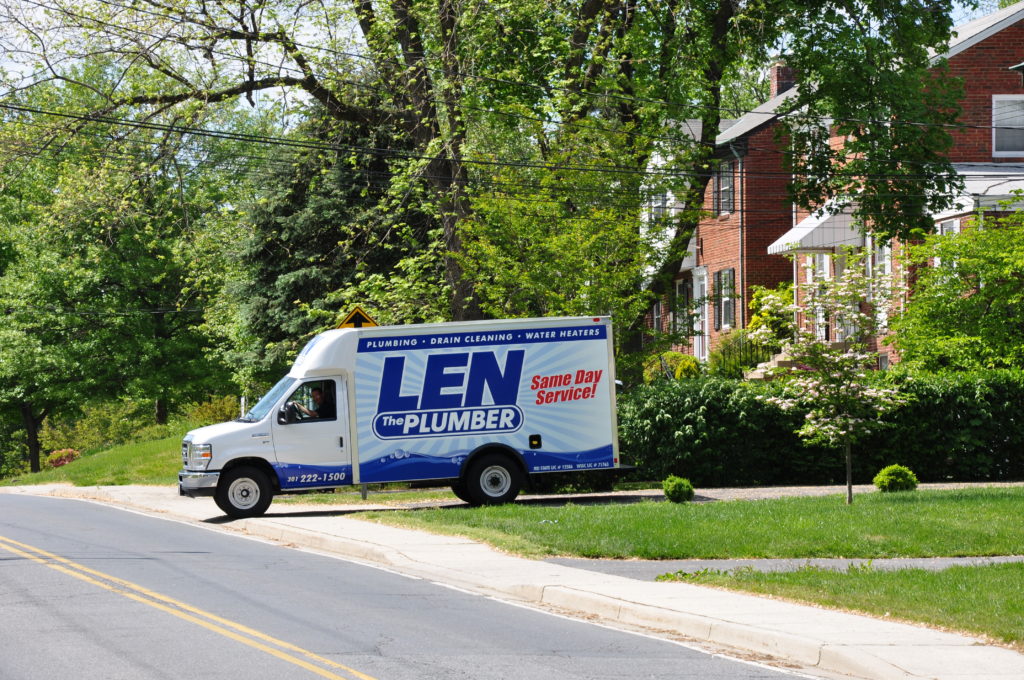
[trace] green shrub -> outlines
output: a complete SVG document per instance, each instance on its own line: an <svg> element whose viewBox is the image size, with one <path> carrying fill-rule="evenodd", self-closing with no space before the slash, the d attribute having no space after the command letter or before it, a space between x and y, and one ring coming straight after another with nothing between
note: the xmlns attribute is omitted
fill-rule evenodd
<svg viewBox="0 0 1024 680"><path fill-rule="evenodd" d="M687 356L679 352L668 351L648 356L644 361L643 366L643 377L644 383L650 383L656 380L671 378L674 374L675 369L682 357Z"/></svg>
<svg viewBox="0 0 1024 680"><path fill-rule="evenodd" d="M684 503L692 500L694 496L694 488L689 479L679 477L671 475L663 481L663 490L667 499L674 503Z"/></svg>
<svg viewBox="0 0 1024 680"><path fill-rule="evenodd" d="M794 300L792 282L782 282L774 288L767 288L757 285L751 285L751 297L749 307L751 314L746 330L750 339L754 339L763 346L773 351L779 351L784 340L791 338L795 330L792 308Z"/></svg>
<svg viewBox="0 0 1024 680"><path fill-rule="evenodd" d="M29 464L20 449L12 451L0 451L0 479L12 477L16 477L29 472Z"/></svg>
<svg viewBox="0 0 1024 680"><path fill-rule="evenodd" d="M1024 479L1024 420L1019 406L1024 402L1024 372L1011 370L928 373L922 372L906 373L897 367L880 378L899 389L909 400L886 418L888 429L865 439L859 449L873 454L872 473L896 459L908 467L924 482L1017 480Z"/></svg>
<svg viewBox="0 0 1024 680"><path fill-rule="evenodd" d="M676 380L696 378L701 375L701 364L694 356L686 354L682 354L676 366L674 376Z"/></svg>
<svg viewBox="0 0 1024 680"><path fill-rule="evenodd" d="M700 487L789 484L794 477L810 483L834 483L844 479L845 471L840 458L818 448L805 446L795 434L801 418L757 397L766 390L779 389L776 383L753 383L707 376L689 380L667 381L637 387L622 395L619 401L619 439L624 462L636 466L632 479L663 479L669 475L685 476Z"/></svg>
<svg viewBox="0 0 1024 680"><path fill-rule="evenodd" d="M801 442L794 433L801 425L803 413L786 411L757 397L784 393L788 389L783 382L742 381L703 376L692 380L666 381L635 387L619 398L619 438L624 462L638 467L629 479L663 479L670 474L685 475L700 487L812 484L834 484L846 481L842 452ZM1024 480L1024 421L1018 404L1024 403L1024 372L1004 370L941 374L908 374L895 369L871 375L881 384L896 387L907 400L884 418L884 427L869 435L852 450L854 483L869 483L878 470L896 459L911 469L923 482Z"/></svg>
<svg viewBox="0 0 1024 680"><path fill-rule="evenodd" d="M918 480L915 474L908 468L897 464L886 466L873 478L873 483L881 492L886 492L907 491L916 489L918 484Z"/></svg>
<svg viewBox="0 0 1024 680"><path fill-rule="evenodd" d="M185 411L185 418L188 423L200 426L219 423L237 419L240 415L239 397L229 395L221 397L213 397L204 402L190 404Z"/></svg>
<svg viewBox="0 0 1024 680"><path fill-rule="evenodd" d="M117 401L85 405L78 414L72 414L57 418L46 418L40 432L40 440L43 447L48 450L71 449L88 452L100 450L131 441L137 431L153 421L152 402L138 402L130 400Z"/></svg>

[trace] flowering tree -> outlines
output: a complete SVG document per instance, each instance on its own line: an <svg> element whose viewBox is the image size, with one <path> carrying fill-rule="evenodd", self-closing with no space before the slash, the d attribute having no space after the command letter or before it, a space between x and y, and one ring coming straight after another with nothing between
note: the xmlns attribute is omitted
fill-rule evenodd
<svg viewBox="0 0 1024 680"><path fill-rule="evenodd" d="M847 484L847 504L852 503L852 446L879 425L879 416L895 408L902 400L896 390L877 386L869 377L869 370L878 358L869 349L869 342L884 326L892 299L892 280L887 276L878 276L868 270L865 252L848 248L836 257L837 275L829 277L827 272L814 272L815 285L811 285L805 296L803 321L797 325L793 337L784 343L782 351L800 366L796 369L777 369L777 375L790 383L786 395L768 399L783 409L805 411L805 420L796 433L808 443L821 444L844 450ZM836 333L825 332L826 327Z"/></svg>

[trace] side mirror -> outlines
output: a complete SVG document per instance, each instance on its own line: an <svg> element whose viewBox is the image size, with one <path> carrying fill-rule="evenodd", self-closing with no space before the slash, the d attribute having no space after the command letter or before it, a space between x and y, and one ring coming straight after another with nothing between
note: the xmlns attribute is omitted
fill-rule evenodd
<svg viewBox="0 0 1024 680"><path fill-rule="evenodd" d="M279 409L277 416L277 423L283 425L298 422L298 416L296 407L293 402L288 402Z"/></svg>

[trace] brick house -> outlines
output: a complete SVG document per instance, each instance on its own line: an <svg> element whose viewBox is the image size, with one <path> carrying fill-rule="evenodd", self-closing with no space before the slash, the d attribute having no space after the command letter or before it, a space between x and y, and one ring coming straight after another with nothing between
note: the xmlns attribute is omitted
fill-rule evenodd
<svg viewBox="0 0 1024 680"><path fill-rule="evenodd" d="M817 277L833 277L840 260L836 255L846 246L870 249L869 266L882 273L904 276L899 260L901 245L881 246L855 228L848 210L833 214L798 213L786 198L787 177L782 167L782 150L775 136L779 107L788 97L792 79L783 65L772 66L772 99L723 130L715 142L719 169L704 198L710 216L700 222L688 248L689 253L675 281L676 296L693 304L694 332L690 345L678 348L704 360L726 331L747 326L751 285L773 286L785 280L794 282L798 304L807 285ZM951 132L954 141L948 156L966 185L950 209L935 215L936 232L956 232L979 214L992 211L1015 190L1024 189L1024 2L1020 2L957 28L948 50L933 59L947 58L950 75L964 80L961 126ZM881 338L876 343L882 368L897 357ZM841 339L842 331L821 320L819 333L825 338ZM660 304L661 323L673 323Z"/></svg>
<svg viewBox="0 0 1024 680"><path fill-rule="evenodd" d="M723 123L723 130L716 139L715 155L718 166L704 196L704 210L710 215L698 224L687 246L687 254L673 283L673 305L655 304L649 324L657 329L691 324L691 342L686 346L676 348L704 360L722 335L736 328L744 328L749 318L748 303L752 285L773 286L790 278L792 265L785 256L766 254L767 246L792 227L792 215L786 192L787 178L776 138L777 110L793 93L792 71L780 63L771 68L771 97L768 102L737 120ZM690 310L685 319L676 317L677 310Z"/></svg>

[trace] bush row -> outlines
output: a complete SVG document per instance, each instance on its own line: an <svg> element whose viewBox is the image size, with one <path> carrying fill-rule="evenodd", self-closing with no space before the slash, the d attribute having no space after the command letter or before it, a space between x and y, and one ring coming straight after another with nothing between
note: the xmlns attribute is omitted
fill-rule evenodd
<svg viewBox="0 0 1024 680"><path fill-rule="evenodd" d="M783 390L782 383L747 382L711 377L687 380L654 382L620 396L619 423L623 462L637 466L636 479L663 479L671 474L689 478L697 487L820 484L844 483L845 469L841 451L806 445L795 434L802 414L786 412L760 398ZM896 463L910 467L922 482L1009 480L1024 479L1024 380L1024 373L1005 371L948 374L877 375L877 379L897 387L908 399L906 404L887 416L878 431L854 446L854 483L869 483L880 468Z"/></svg>

